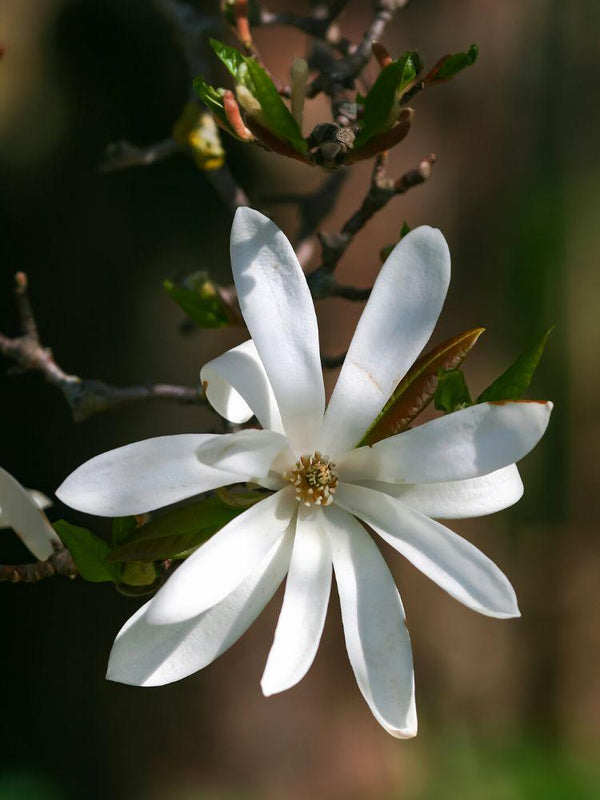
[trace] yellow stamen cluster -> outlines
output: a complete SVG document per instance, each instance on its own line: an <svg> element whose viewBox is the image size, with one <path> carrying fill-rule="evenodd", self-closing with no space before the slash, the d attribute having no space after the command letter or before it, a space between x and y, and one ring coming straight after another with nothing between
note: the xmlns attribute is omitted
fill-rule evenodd
<svg viewBox="0 0 600 800"><path fill-rule="evenodd" d="M296 463L293 468L283 475L284 479L290 482L296 488L296 500L307 506L314 505L327 506L333 502L333 497L338 484L338 477L333 471L335 464L319 452L315 452L312 456L302 456Z"/></svg>

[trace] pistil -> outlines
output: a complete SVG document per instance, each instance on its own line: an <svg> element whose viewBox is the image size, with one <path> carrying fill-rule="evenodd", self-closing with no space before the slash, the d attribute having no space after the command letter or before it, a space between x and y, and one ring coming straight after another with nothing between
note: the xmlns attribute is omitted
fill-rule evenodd
<svg viewBox="0 0 600 800"><path fill-rule="evenodd" d="M296 463L293 468L283 475L284 479L290 482L296 488L296 500L307 506L316 505L327 506L331 504L338 484L338 477L333 471L336 465L318 451L311 455L302 456Z"/></svg>

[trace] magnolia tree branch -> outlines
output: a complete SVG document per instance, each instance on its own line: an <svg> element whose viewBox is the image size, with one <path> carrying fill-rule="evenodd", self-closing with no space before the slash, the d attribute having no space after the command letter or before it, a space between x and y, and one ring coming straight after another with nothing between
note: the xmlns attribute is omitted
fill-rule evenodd
<svg viewBox="0 0 600 800"><path fill-rule="evenodd" d="M314 38L325 42L345 57L354 47L348 39L342 37L339 28L335 23L336 19L348 3L348 0L335 0L329 6L320 2L315 4L311 15L303 16L290 12L272 12L264 8L260 9L258 24L263 26L282 25L294 27L306 33Z"/></svg>
<svg viewBox="0 0 600 800"><path fill-rule="evenodd" d="M314 282L321 281L323 291L328 283L323 279L322 272L329 276L333 273L357 233L361 231L372 217L388 203L395 196L404 194L412 188L425 182L431 175L432 167L436 160L435 154L431 154L422 160L416 168L411 169L395 180L386 176L386 156L379 156L376 160L369 189L361 205L344 224L340 232L335 234L319 233L319 237L322 247L322 262L316 272L322 274L319 277L309 276ZM331 286L335 290L336 283L332 281Z"/></svg>
<svg viewBox="0 0 600 800"><path fill-rule="evenodd" d="M60 547L45 561L37 561L33 563L14 565L0 565L0 582L25 583L35 583L46 578L57 576L62 576L74 579L78 574L78 570L68 549Z"/></svg>
<svg viewBox="0 0 600 800"><path fill-rule="evenodd" d="M66 372L58 365L51 350L43 345L40 340L35 319L28 295L28 283L26 273L18 272L15 277L15 297L20 323L20 336L10 338L0 332L0 352L15 363L20 370L40 372L48 382L60 389L70 408L75 421L82 421L99 412L143 401L156 400L175 402L179 404L202 404L206 402L202 389L163 384L150 384L141 386L117 387L98 380L84 379Z"/></svg>
<svg viewBox="0 0 600 800"><path fill-rule="evenodd" d="M365 68L372 55L372 45L381 38L387 26L398 10L406 4L409 0L374 0L372 4L374 13L372 21L359 44L355 46L347 45L347 55L341 59L325 61L319 73L307 87L307 97L314 97L320 92L327 94L331 100L332 111L335 122L344 127L351 125L355 120L355 113L347 93L354 88L355 80Z"/></svg>
<svg viewBox="0 0 600 800"><path fill-rule="evenodd" d="M136 166L147 166L167 159L174 155L182 150L179 144L172 138L168 138L145 147L140 147L125 140L113 143L107 146L100 167L102 172L114 172Z"/></svg>

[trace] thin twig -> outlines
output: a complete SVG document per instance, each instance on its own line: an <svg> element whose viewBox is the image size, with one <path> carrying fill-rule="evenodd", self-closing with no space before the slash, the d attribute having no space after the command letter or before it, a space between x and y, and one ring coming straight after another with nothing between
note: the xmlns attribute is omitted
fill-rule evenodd
<svg viewBox="0 0 600 800"><path fill-rule="evenodd" d="M163 384L151 384L127 387L117 387L98 380L84 379L66 372L58 365L51 350L41 343L27 291L27 276L20 271L15 277L15 292L21 335L11 338L0 333L0 353L15 362L21 370L40 372L49 383L60 389L70 408L75 421L82 421L99 412L143 401L156 400L175 402L179 404L202 404L206 402L202 389Z"/></svg>
<svg viewBox="0 0 600 800"><path fill-rule="evenodd" d="M313 237L319 225L333 210L343 184L347 176L347 170L340 169L327 178L315 191L306 194L284 193L265 195L261 198L264 202L279 204L293 204L297 206L300 218L300 225L295 249L300 262L304 267L311 258L314 251L315 241Z"/></svg>
<svg viewBox="0 0 600 800"><path fill-rule="evenodd" d="M322 262L318 270L330 273L334 271L345 252L357 233L362 230L375 213L382 209L394 196L406 193L409 189L426 181L431 173L432 166L435 162L435 156L432 154L422 160L417 167L407 172L395 181L386 176L384 157L376 160L369 190L359 209L350 217L337 234L329 234L322 232L319 235L323 251Z"/></svg>
<svg viewBox="0 0 600 800"><path fill-rule="evenodd" d="M168 138L145 147L140 147L125 140L109 144L106 148L99 169L104 172L112 172L130 168L136 166L147 166L169 158L182 150L179 144L172 138Z"/></svg>
<svg viewBox="0 0 600 800"><path fill-rule="evenodd" d="M78 575L78 570L68 549L60 547L45 561L37 561L33 563L13 565L0 565L0 581L16 583L35 583L46 578L56 576L62 576L74 579Z"/></svg>
<svg viewBox="0 0 600 800"><path fill-rule="evenodd" d="M308 16L303 16L290 12L272 12L264 8L260 10L258 25L265 26L282 25L293 27L306 33L314 38L325 42L344 56L348 55L349 51L353 47L351 42L341 36L335 21L347 4L349 0L334 0L329 8L322 3L316 4L312 14Z"/></svg>
<svg viewBox="0 0 600 800"><path fill-rule="evenodd" d="M348 126L354 121L347 112L351 105L348 90L353 89L355 81L367 65L372 55L372 43L380 39L389 23L397 10L406 4L407 0L374 0L373 4L374 16L360 43L355 47L348 47L346 56L333 62L328 69L320 69L319 73L307 87L307 97L313 97L322 91L330 97L333 116L337 123L343 126Z"/></svg>

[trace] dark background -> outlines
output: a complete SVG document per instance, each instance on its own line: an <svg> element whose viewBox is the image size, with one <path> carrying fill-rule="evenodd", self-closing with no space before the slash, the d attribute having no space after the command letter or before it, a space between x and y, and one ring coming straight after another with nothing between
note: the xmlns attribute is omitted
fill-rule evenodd
<svg viewBox="0 0 600 800"><path fill-rule="evenodd" d="M516 508L493 517L453 525L501 565L516 586L524 619L505 622L480 617L459 605L386 550L405 599L414 648L421 732L414 742L396 742L379 728L361 699L346 659L335 598L315 666L299 687L266 701L258 688L280 600L276 599L244 638L215 664L183 682L159 689L137 689L104 682L105 663L114 635L140 602L118 596L110 586L54 578L34 586L0 585L3 630L0 800L102 798L141 800L303 800L307 797L376 800L583 799L600 797L600 638L597 619L600 590L597 503L600 420L597 409L600 278L598 270L598 45L600 6L593 0L565 4L554 0L413 0L388 29L385 41L393 55L417 48L429 66L441 55L479 43L480 59L473 69L415 99L416 117L409 138L392 153L390 173L398 175L432 151L439 159L428 184L393 202L365 229L343 259L339 278L363 286L374 278L379 248L396 240L402 222L441 226L453 253L453 283L435 340L481 324L488 327L465 370L475 391L480 390L547 326L557 325L530 396L556 401L550 432L523 466L526 496ZM6 0L0 7L0 30L6 54L0 65L0 331L13 333L16 325L11 289L14 271L27 271L41 333L65 370L123 385L151 380L194 385L201 364L242 338L235 330L180 334L181 313L161 289L162 278L199 267L227 284L230 214L192 161L181 155L159 165L106 175L97 170L106 144L123 138L144 145L168 136L189 91L187 67L162 17L148 0ZM51 493L68 473L91 455L150 435L209 430L214 418L205 410L151 405L106 413L75 426L60 395L36 375L8 376L10 364L1 362L0 463L24 484ZM226 141L231 167L252 198L293 237L297 224L293 210L265 200L274 187L309 191L324 179L320 172ZM273 75L284 80L292 55L304 54L303 35L279 28L257 31L256 40ZM347 344L361 307L328 300L319 306L323 351L338 352ZM326 230L338 229L365 192L370 166L354 167ZM342 19L344 33L357 40L367 24L370 3L351 2ZM15 536L3 533L0 552L5 564L27 558ZM320 99L308 108L305 130L329 116ZM66 512L57 504L49 513L56 520Z"/></svg>

